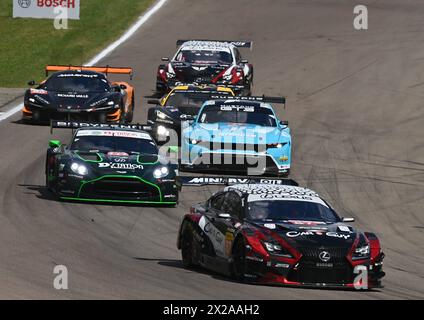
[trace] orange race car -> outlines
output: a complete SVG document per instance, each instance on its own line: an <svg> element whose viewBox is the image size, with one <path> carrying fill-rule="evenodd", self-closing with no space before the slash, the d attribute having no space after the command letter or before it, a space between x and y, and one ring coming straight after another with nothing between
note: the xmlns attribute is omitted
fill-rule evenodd
<svg viewBox="0 0 424 320"><path fill-rule="evenodd" d="M35 87L27 90L25 94L22 120L30 122L42 122L52 120L69 120L109 123L127 123L132 121L134 112L134 88L126 82L117 81L112 82L107 79L107 74L129 74L131 79L133 72L132 68L123 68L87 66L52 66L46 66L46 78L50 72L56 72L38 85L32 80L28 84Z"/></svg>

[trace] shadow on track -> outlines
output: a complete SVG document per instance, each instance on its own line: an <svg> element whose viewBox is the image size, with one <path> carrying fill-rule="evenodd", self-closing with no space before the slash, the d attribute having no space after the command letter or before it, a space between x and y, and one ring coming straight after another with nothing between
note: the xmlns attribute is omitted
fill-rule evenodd
<svg viewBox="0 0 424 320"><path fill-rule="evenodd" d="M29 191L37 191L35 192L26 192L26 194L33 194L38 198L44 200L58 202L62 203L77 204L97 205L102 206L114 206L135 207L146 207L169 208L175 208L175 205L169 204L141 204L125 203L103 202L78 201L66 200L61 199L56 196L52 192L48 190L46 186L38 185L34 185L18 184L19 187L25 187Z"/></svg>
<svg viewBox="0 0 424 320"><path fill-rule="evenodd" d="M350 288L318 287L310 286L312 287L303 287L287 285L283 285L265 284L250 282L241 282L234 279L228 276L222 275L208 270L201 267L194 267L188 268L184 266L181 260L169 259L160 259L150 258L134 257L134 259L142 261L153 262L157 262L158 265L164 266L176 269L180 269L184 270L198 273L204 275L209 276L214 279L228 282L241 284L248 285L258 286L273 287L280 287L293 288L301 290L320 290L343 291L358 292L358 294L365 292L380 292L380 290L378 289L358 290L354 290Z"/></svg>

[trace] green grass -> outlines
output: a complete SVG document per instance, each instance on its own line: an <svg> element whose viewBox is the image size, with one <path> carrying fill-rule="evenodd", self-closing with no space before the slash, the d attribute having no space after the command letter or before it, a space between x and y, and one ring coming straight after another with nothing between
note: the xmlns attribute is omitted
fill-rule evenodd
<svg viewBox="0 0 424 320"><path fill-rule="evenodd" d="M80 20L68 20L68 30L56 30L53 25L53 20L41 19L12 18L12 0L0 0L0 32L1 36L0 53L0 87L26 87L28 80L41 81L44 77L44 67L48 64L83 64L109 43L118 38L137 18L145 10L152 4L154 0L81 0Z"/></svg>

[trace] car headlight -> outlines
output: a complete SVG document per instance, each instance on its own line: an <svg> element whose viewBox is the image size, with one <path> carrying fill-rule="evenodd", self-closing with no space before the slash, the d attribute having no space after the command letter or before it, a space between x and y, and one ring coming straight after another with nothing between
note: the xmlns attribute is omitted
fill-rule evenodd
<svg viewBox="0 0 424 320"><path fill-rule="evenodd" d="M158 118L163 119L165 119L169 117L164 113L161 111L157 110L156 114Z"/></svg>
<svg viewBox="0 0 424 320"><path fill-rule="evenodd" d="M370 254L370 248L369 244L365 244L367 245L359 246L357 247L354 252L352 256L352 258L353 260L364 259L368 258Z"/></svg>
<svg viewBox="0 0 424 320"><path fill-rule="evenodd" d="M166 177L169 173L169 169L166 167L162 167L154 170L153 174L154 178L158 179Z"/></svg>
<svg viewBox="0 0 424 320"><path fill-rule="evenodd" d="M201 140L197 139L193 139L189 138L188 141L189 139L189 144L197 145L198 144L202 142Z"/></svg>
<svg viewBox="0 0 424 320"><path fill-rule="evenodd" d="M292 258L292 255L284 248L279 244L278 243L268 242L264 241L263 244L268 253L273 254L271 255L276 255L289 258Z"/></svg>
<svg viewBox="0 0 424 320"><path fill-rule="evenodd" d="M171 79L175 77L175 74L170 72L166 72L166 75L168 79Z"/></svg>
<svg viewBox="0 0 424 320"><path fill-rule="evenodd" d="M157 129L157 134L161 136L168 136L169 134L169 132L167 128L163 126L158 126Z"/></svg>
<svg viewBox="0 0 424 320"><path fill-rule="evenodd" d="M267 150L269 148L279 148L279 149L283 147L283 146L287 144L285 143L273 143L265 145L267 146Z"/></svg>
<svg viewBox="0 0 424 320"><path fill-rule="evenodd" d="M86 166L81 164L76 163L72 163L71 167L70 167L73 172L83 176L87 174L88 172L88 170Z"/></svg>

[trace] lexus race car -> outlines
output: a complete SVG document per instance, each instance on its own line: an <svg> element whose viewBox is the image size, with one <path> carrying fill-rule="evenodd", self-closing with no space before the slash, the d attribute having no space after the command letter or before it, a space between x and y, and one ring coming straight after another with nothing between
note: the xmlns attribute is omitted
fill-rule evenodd
<svg viewBox="0 0 424 320"><path fill-rule="evenodd" d="M246 60L242 58L238 48L252 48L252 42L237 41L207 40L178 40L177 44L180 48L172 59L166 58L161 58L164 63L158 67L156 91L163 94L181 83L188 83L207 84L224 85L233 89L237 94L250 95L252 90L253 78L253 66Z"/></svg>
<svg viewBox="0 0 424 320"><path fill-rule="evenodd" d="M153 126L152 135L158 143L163 143L168 141L172 135L170 131L176 133L175 140L176 145L179 141L181 130L182 122L192 119L197 115L201 105L213 95L229 96L234 96L233 91L229 88L217 86L205 85L182 85L174 88L160 100L148 100L148 103L157 105L148 110L148 118L147 123Z"/></svg>
<svg viewBox="0 0 424 320"><path fill-rule="evenodd" d="M282 121L278 119L270 103L285 103L285 97L211 97L216 100L205 101L197 117L182 133L181 160L180 170L191 171L225 171L229 173L246 173L250 175L258 175L269 174L283 176L288 176L291 165L291 136L287 121Z"/></svg>
<svg viewBox="0 0 424 320"><path fill-rule="evenodd" d="M28 89L25 94L22 119L27 122L46 122L50 120L87 121L105 123L126 123L132 121L134 110L134 88L126 82L111 82L105 77L109 74L127 74L132 75L132 68L94 67L72 66L46 66L46 76L51 72L56 72L34 88ZM35 85L35 81L29 81L29 85Z"/></svg>
<svg viewBox="0 0 424 320"><path fill-rule="evenodd" d="M323 287L340 287L362 289L381 287L381 279L385 274L382 269L384 255L379 240L375 234L358 230L347 224L354 218L342 218L315 192L309 189L298 187L291 181L283 182L275 180L267 180L262 183L253 183L248 179L233 179L235 183L218 192L205 202L192 206L190 213L184 216L178 234L177 246L181 251L183 264L188 267L199 266L234 277L239 280L264 284ZM191 184L198 184L207 178L191 178Z"/></svg>
<svg viewBox="0 0 424 320"><path fill-rule="evenodd" d="M120 124L114 125L53 121L52 128L77 128L69 145L63 145L59 140L50 140L47 152L45 171L47 188L61 199L94 202L104 202L176 205L178 200L179 184L177 174L177 165L169 163L158 155L158 148L151 136L142 129L149 129L149 126Z"/></svg>

